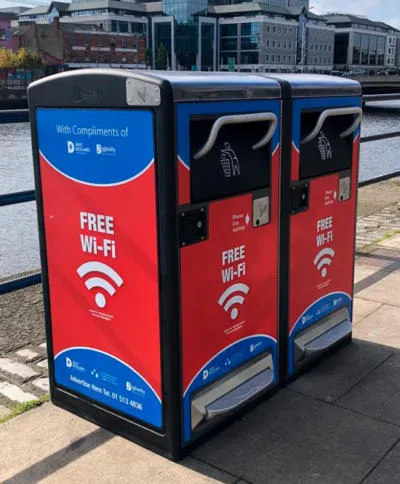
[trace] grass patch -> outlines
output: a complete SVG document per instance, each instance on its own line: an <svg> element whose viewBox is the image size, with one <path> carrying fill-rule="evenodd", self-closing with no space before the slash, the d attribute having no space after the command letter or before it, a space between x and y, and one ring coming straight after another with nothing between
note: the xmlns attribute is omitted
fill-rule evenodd
<svg viewBox="0 0 400 484"><path fill-rule="evenodd" d="M50 401L50 395L45 393L40 399L36 400L31 400L24 403L17 404L11 411L11 413L0 419L0 424L1 424L15 417L16 416L26 412L41 405L46 402Z"/></svg>

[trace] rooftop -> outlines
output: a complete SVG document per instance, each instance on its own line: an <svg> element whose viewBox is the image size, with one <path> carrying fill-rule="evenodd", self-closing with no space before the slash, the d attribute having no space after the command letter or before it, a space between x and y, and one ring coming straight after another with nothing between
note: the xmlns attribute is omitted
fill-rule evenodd
<svg viewBox="0 0 400 484"><path fill-rule="evenodd" d="M350 14L346 14L334 13L335 14L330 14L323 16L326 20L328 24L338 25L351 23L352 24L357 24L361 25L368 26L380 27L385 30L390 30L394 31L399 32L399 30L385 23L371 20L366 17L362 16L362 17Z"/></svg>

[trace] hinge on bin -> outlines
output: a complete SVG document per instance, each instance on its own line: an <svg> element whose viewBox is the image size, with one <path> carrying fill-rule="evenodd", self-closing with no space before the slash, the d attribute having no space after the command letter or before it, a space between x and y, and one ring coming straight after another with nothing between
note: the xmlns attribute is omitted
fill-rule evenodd
<svg viewBox="0 0 400 484"><path fill-rule="evenodd" d="M295 214L307 210L309 205L309 182L293 185L291 187L291 214Z"/></svg>
<svg viewBox="0 0 400 484"><path fill-rule="evenodd" d="M208 237L208 215L206 205L195 209L188 209L179 213L178 215L179 219L178 223L179 231L179 246L182 247L206 240Z"/></svg>

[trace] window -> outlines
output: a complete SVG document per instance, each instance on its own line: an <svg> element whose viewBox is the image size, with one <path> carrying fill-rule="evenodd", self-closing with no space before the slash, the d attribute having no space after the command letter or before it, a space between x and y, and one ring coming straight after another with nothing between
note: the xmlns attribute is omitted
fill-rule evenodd
<svg viewBox="0 0 400 484"><path fill-rule="evenodd" d="M258 64L259 62L259 53L257 52L247 52L245 53L241 53L241 64Z"/></svg>
<svg viewBox="0 0 400 484"><path fill-rule="evenodd" d="M220 46L220 50L236 50L237 48L237 38L233 37L234 38L221 38Z"/></svg>
<svg viewBox="0 0 400 484"><path fill-rule="evenodd" d="M232 36L237 36L237 29L238 25L236 24L222 24L220 27L220 35L221 37Z"/></svg>

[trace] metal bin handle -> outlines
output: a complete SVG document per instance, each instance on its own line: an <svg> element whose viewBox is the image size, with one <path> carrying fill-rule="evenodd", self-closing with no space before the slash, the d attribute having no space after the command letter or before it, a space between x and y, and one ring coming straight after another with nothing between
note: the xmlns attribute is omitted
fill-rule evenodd
<svg viewBox="0 0 400 484"><path fill-rule="evenodd" d="M212 149L214 145L220 130L223 126L231 124L241 124L253 122L267 121L271 121L268 131L262 139L252 146L253 151L259 149L265 146L271 139L277 127L277 116L273 113L254 113L252 114L232 115L219 117L213 124L208 138L204 146L193 155L194 159L198 159L204 156Z"/></svg>
<svg viewBox="0 0 400 484"><path fill-rule="evenodd" d="M319 117L315 127L310 134L305 137L301 142L301 144L305 144L309 142L315 138L321 130L324 123L328 117L346 115L356 114L357 115L350 127L341 133L339 137L344 138L354 132L359 125L361 121L362 113L362 109L359 107L350 107L348 108L344 108L328 109L322 112Z"/></svg>

